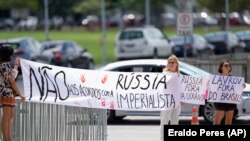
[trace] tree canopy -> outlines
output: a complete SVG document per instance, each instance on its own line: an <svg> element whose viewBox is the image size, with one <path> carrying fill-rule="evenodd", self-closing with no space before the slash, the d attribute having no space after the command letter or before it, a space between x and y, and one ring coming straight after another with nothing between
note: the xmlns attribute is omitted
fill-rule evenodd
<svg viewBox="0 0 250 141"><path fill-rule="evenodd" d="M213 12L224 12L225 10L225 0L197 0L198 4L199 3L201 7L206 8ZM249 0L228 0L229 2L229 8L231 12L234 11L241 12L245 10L249 10L250 9L250 5Z"/></svg>

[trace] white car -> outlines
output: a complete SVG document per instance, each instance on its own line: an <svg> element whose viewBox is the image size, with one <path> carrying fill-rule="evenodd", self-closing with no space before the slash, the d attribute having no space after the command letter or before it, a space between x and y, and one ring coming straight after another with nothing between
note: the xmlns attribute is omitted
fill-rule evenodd
<svg viewBox="0 0 250 141"><path fill-rule="evenodd" d="M165 59L139 59L137 60L130 60L111 63L105 66L98 69L98 70L105 71L131 72L162 72L163 68L166 66L167 60ZM107 113L108 121L111 121L117 119L121 119L125 117L126 116L159 116L161 112L157 111L135 111L115 110L107 110ZM241 103L237 105L237 109L235 112L235 118L239 116L248 115L250 114L250 84L246 84L246 88L244 90L242 95L242 99ZM180 70L181 74L186 75L201 77L208 78L208 77L210 73L207 72L196 67L183 62L180 62ZM199 110L199 116L203 116L206 121L211 122L213 121L214 113L214 107L213 103L209 103L207 102L205 103L207 104L198 106ZM183 104L182 107L181 115L184 116L191 116L192 114L192 110L193 104Z"/></svg>
<svg viewBox="0 0 250 141"><path fill-rule="evenodd" d="M172 51L171 50L171 46L168 39L166 37L160 30L154 27L150 26L145 26L147 27L135 27L127 28L119 32L116 37L115 46L115 56L116 56L118 60L130 59L135 58L143 58L152 57L156 58L161 57L165 57L171 55Z"/></svg>

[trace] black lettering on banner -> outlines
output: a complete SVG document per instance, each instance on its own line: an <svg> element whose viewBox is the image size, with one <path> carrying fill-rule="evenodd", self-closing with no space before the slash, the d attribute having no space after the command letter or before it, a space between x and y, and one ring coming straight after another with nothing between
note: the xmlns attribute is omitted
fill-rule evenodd
<svg viewBox="0 0 250 141"><path fill-rule="evenodd" d="M231 85L219 84L217 90L218 91L222 90L220 91L226 91L231 92L229 91L234 91L234 85Z"/></svg>
<svg viewBox="0 0 250 141"><path fill-rule="evenodd" d="M49 77L45 69L44 74L44 76L46 81L47 89L45 97L43 101L45 101L46 100L49 93L55 93L55 100L54 101L58 100L57 99L57 93L55 85ZM51 90L49 87L50 85L48 84L52 84L53 88ZM52 69L51 67L50 69Z"/></svg>
<svg viewBox="0 0 250 141"><path fill-rule="evenodd" d="M164 89L167 89L166 79L166 75L163 75L163 76L158 83L155 89L158 89L159 84L163 84L164 85ZM154 87L153 86L153 88L154 88Z"/></svg>
<svg viewBox="0 0 250 141"><path fill-rule="evenodd" d="M147 86L143 88L144 87L139 87L143 90L145 90L149 88L150 84L149 78L148 80L149 75L146 75L145 74L144 79L147 83L148 85Z"/></svg>
<svg viewBox="0 0 250 141"><path fill-rule="evenodd" d="M134 78L134 76L132 76L132 79L131 77L130 81L128 80L129 81L128 85L127 82L127 78L128 79L129 79L128 76L125 76L124 87L125 90L128 90L131 85L132 82ZM134 74L133 72L132 75ZM127 85L127 86L126 87L126 83Z"/></svg>
<svg viewBox="0 0 250 141"><path fill-rule="evenodd" d="M242 79L238 77L228 76L224 76L214 75L212 80L212 84L216 84L231 85L240 84L242 83Z"/></svg>
<svg viewBox="0 0 250 141"><path fill-rule="evenodd" d="M141 94L140 96L141 102L141 107L146 107L146 104L144 100L143 99L145 98L145 94Z"/></svg>
<svg viewBox="0 0 250 141"><path fill-rule="evenodd" d="M160 85L163 85L165 89L167 89L166 76L167 75L162 75L160 78L157 73L156 76L151 76L147 74L143 76L140 74L133 73L129 74L119 74L116 84L116 90L121 90L138 89L138 88L142 90L153 89L158 89ZM150 80L152 80L153 79L152 83ZM153 77L155 78L152 78Z"/></svg>
<svg viewBox="0 0 250 141"><path fill-rule="evenodd" d="M57 72L54 78L55 84L57 88L57 91L59 95L59 99L62 100L66 100L69 96L69 90L67 89L66 96L65 98L62 97L60 91L57 81L57 79L56 79L58 75L62 74L63 76L64 87L65 85L66 87L67 88L66 79L66 74L62 71L59 72ZM79 96L79 91L78 94Z"/></svg>
<svg viewBox="0 0 250 141"><path fill-rule="evenodd" d="M191 76L183 75L181 81L182 86L184 87L184 91L181 94L181 99L184 100L195 100L202 101L204 100L204 96L201 90L200 89L203 84L202 78L193 77Z"/></svg>
<svg viewBox="0 0 250 141"><path fill-rule="evenodd" d="M120 94L117 93L118 99L120 101L116 102L121 104L119 104L122 109L123 107L122 103L123 101L127 102L128 108L130 108L129 103L128 95L124 95Z"/></svg>
<svg viewBox="0 0 250 141"><path fill-rule="evenodd" d="M81 85L80 84L77 88L77 84L68 84L69 95L79 95L87 97L88 96L98 99L101 99L103 97L114 97L113 91L111 89L110 91L106 90L100 89L90 87L86 87Z"/></svg>
<svg viewBox="0 0 250 141"><path fill-rule="evenodd" d="M134 94L132 93L129 94L130 100L131 101L127 104L131 103L130 104L131 109L133 106L132 105L135 98L134 99Z"/></svg>
<svg viewBox="0 0 250 141"><path fill-rule="evenodd" d="M215 100L217 99L217 92L212 92L210 91L209 93L208 100L212 100L210 99Z"/></svg>
<svg viewBox="0 0 250 141"><path fill-rule="evenodd" d="M137 75L136 77L136 81L138 82L135 82L137 85L131 88L133 89L137 89L139 87L140 83L140 79L139 78L143 76L141 75Z"/></svg>
<svg viewBox="0 0 250 141"><path fill-rule="evenodd" d="M39 82L35 73L34 69L30 66L29 65L30 69L29 71L30 71L29 75L30 73L29 77L30 81L30 88L31 86L30 91L30 95L29 99L30 101L33 95L33 84L37 84L36 86L38 87L40 94L40 99L41 101L44 95L44 80L40 71L40 66L38 69L39 75L40 73L41 81L41 85ZM33 80L32 78L36 79L35 80L35 82L31 81Z"/></svg>
<svg viewBox="0 0 250 141"><path fill-rule="evenodd" d="M119 74L116 86L116 91L118 88L118 84L121 88L122 90L123 88L121 82L123 78L123 74Z"/></svg>
<svg viewBox="0 0 250 141"><path fill-rule="evenodd" d="M221 96L221 100L233 101L240 102L241 100L241 95L239 94L224 92L222 92Z"/></svg>
<svg viewBox="0 0 250 141"><path fill-rule="evenodd" d="M155 84L158 77L158 73L153 82L153 89L155 86ZM165 84L165 81L164 82ZM158 82L158 84L159 84L159 83Z"/></svg>
<svg viewBox="0 0 250 141"><path fill-rule="evenodd" d="M242 79L239 77L228 76L224 76L214 75L211 83L217 86L217 91L210 91L209 96L209 100L214 100L218 99L222 101L235 102L240 102L241 98L241 94L236 93L235 90L235 85L237 85L241 84L243 79ZM217 97L217 92L221 92L218 95Z"/></svg>
<svg viewBox="0 0 250 141"><path fill-rule="evenodd" d="M40 98L38 99L45 101L50 93L54 93L55 95L55 99L54 101L56 102L58 95L60 100L66 100L69 96L69 91L70 91L67 86L66 81L66 75L63 71L59 71L54 77L54 79L49 77L49 76L47 73L47 71L49 71L53 69L47 66L39 67L38 68L38 73L40 74L41 82L40 84L37 77L37 76L34 69L30 66L29 65L30 69L29 75L30 83L30 95L29 99L30 101L33 95L33 87L36 86L37 86L40 93ZM59 87L57 83L57 76L61 74L63 75L63 79L64 85L65 86L67 90L66 95L67 96L63 98L61 95L61 93ZM52 88L48 87L51 86L52 86ZM47 86L46 88L45 90L45 86Z"/></svg>
<svg viewBox="0 0 250 141"><path fill-rule="evenodd" d="M176 104L173 94L162 94L156 93L158 94L137 93L122 93L116 92L117 99L117 103L119 106L119 108L139 109L154 108L152 109L167 108L175 108Z"/></svg>

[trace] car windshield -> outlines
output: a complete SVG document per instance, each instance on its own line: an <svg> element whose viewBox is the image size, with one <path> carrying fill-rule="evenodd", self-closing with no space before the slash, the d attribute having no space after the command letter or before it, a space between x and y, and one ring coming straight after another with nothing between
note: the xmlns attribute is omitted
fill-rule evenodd
<svg viewBox="0 0 250 141"><path fill-rule="evenodd" d="M227 39L227 37L229 33L225 32L217 32L213 33L210 33L206 35L205 34L206 41L207 39L210 43L211 42L226 41Z"/></svg>
<svg viewBox="0 0 250 141"><path fill-rule="evenodd" d="M19 48L20 47L20 43L6 43L8 44L15 50ZM4 43L0 43L1 44L6 44Z"/></svg>
<svg viewBox="0 0 250 141"><path fill-rule="evenodd" d="M145 31L145 32L149 38L157 39L161 39L165 37L164 36L161 31L158 30L153 28L152 29L150 28L146 30Z"/></svg>
<svg viewBox="0 0 250 141"><path fill-rule="evenodd" d="M250 38L250 32L246 32L248 33L239 33L237 34L236 32L236 36L237 35L239 39L244 40L249 40Z"/></svg>
<svg viewBox="0 0 250 141"><path fill-rule="evenodd" d="M61 44L55 43L43 43L42 46L42 50L46 50L55 48L59 46L63 46Z"/></svg>
<svg viewBox="0 0 250 141"><path fill-rule="evenodd" d="M143 38L143 34L142 31L123 31L120 36L119 39L121 40L134 39Z"/></svg>
<svg viewBox="0 0 250 141"><path fill-rule="evenodd" d="M195 67L191 65L185 63L181 63L180 67L181 71L191 76L203 77L207 78L209 77L209 73L205 71L200 69L197 67Z"/></svg>
<svg viewBox="0 0 250 141"><path fill-rule="evenodd" d="M172 42L177 45L181 45L185 43L184 37L180 36L174 36L176 37L172 37L170 38L171 42ZM193 37L191 36L187 36L186 41L186 43L190 44L193 43Z"/></svg>
<svg viewBox="0 0 250 141"><path fill-rule="evenodd" d="M18 43L10 43L11 47L15 50L19 48L20 46L20 44Z"/></svg>

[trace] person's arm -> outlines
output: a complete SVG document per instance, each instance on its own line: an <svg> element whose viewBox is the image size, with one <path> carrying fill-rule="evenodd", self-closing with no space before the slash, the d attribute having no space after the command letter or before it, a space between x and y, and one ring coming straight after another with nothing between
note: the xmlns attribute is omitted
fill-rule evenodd
<svg viewBox="0 0 250 141"><path fill-rule="evenodd" d="M18 70L14 69L12 69L12 72L11 72L14 78L16 79L18 75Z"/></svg>
<svg viewBox="0 0 250 141"><path fill-rule="evenodd" d="M8 76L8 80L12 88L17 94L17 95L21 97L22 100L25 100L25 98L21 93L13 77L12 76Z"/></svg>
<svg viewBox="0 0 250 141"><path fill-rule="evenodd" d="M246 86L246 83L243 83L243 88L247 87Z"/></svg>
<svg viewBox="0 0 250 141"><path fill-rule="evenodd" d="M12 68L12 75L15 77L13 78L17 78L18 74L18 69L20 66L20 59L18 56L15 61L14 68L13 70Z"/></svg>

